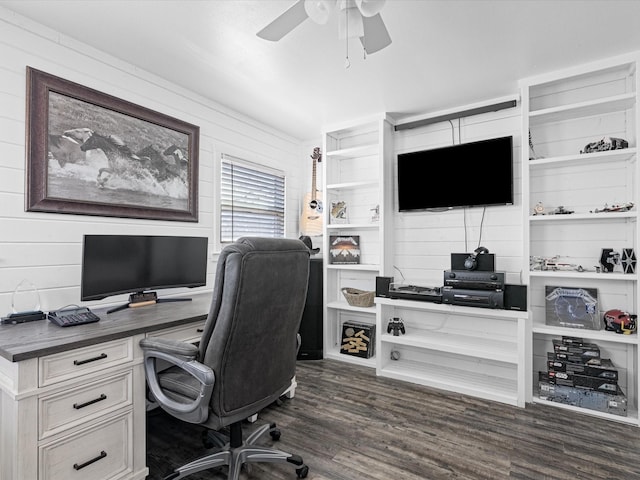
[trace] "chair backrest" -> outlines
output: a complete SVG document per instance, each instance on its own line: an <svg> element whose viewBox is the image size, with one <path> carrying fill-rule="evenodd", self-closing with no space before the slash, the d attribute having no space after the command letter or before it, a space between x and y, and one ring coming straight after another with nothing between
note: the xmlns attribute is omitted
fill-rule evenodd
<svg viewBox="0 0 640 480"><path fill-rule="evenodd" d="M306 299L309 267L309 250L301 240L245 237L223 249L218 260L212 304L200 343L200 361L214 370L215 384L210 403L210 422L226 425L256 413L276 400L290 385L295 373L297 346L297 335Z"/></svg>

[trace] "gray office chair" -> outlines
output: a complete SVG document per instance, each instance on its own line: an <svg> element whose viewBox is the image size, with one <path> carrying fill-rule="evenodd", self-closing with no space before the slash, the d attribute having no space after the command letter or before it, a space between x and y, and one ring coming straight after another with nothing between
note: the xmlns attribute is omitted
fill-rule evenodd
<svg viewBox="0 0 640 480"><path fill-rule="evenodd" d="M242 422L276 401L290 387L295 375L296 357L300 342L298 331L306 298L309 266L309 250L301 240L245 237L222 250L218 261L212 303L199 345L158 338L143 339L140 343L144 353L144 366L150 393L163 410L183 421L203 425L213 432L229 430L228 441L218 443L220 450L176 469L166 479L178 479L206 469L229 466L228 479L238 480L243 463L270 462L288 463L294 466L298 478L306 478L308 470L301 457L272 448L256 446L255 442L268 431L274 440L279 439L280 433L275 424L264 425L243 440ZM172 363L171 367L161 371L156 366L156 359Z"/></svg>

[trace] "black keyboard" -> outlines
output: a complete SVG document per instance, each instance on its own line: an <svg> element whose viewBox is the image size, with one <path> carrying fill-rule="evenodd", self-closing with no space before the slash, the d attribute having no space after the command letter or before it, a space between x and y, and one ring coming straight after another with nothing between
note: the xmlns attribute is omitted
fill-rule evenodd
<svg viewBox="0 0 640 480"><path fill-rule="evenodd" d="M59 326L64 327L79 325L97 322L101 319L87 307L79 307L77 308L72 308L49 312L48 319L55 324Z"/></svg>

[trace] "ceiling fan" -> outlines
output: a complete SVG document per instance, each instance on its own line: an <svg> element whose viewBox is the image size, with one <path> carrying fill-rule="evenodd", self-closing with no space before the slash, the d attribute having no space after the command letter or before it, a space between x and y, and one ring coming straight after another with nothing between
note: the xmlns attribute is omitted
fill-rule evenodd
<svg viewBox="0 0 640 480"><path fill-rule="evenodd" d="M326 24L334 10L338 9L339 27L339 39L359 37L366 54L372 54L390 45L392 41L380 14L386 0L299 0L273 21L257 33L258 37L272 41L278 41L308 18L321 25Z"/></svg>

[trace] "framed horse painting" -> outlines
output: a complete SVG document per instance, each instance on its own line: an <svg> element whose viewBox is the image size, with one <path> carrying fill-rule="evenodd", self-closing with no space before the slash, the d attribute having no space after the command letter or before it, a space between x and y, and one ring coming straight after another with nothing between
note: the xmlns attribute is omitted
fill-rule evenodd
<svg viewBox="0 0 640 480"><path fill-rule="evenodd" d="M27 183L26 210L33 211L194 222L198 222L198 173L199 127L163 114L35 69L27 66Z"/></svg>

